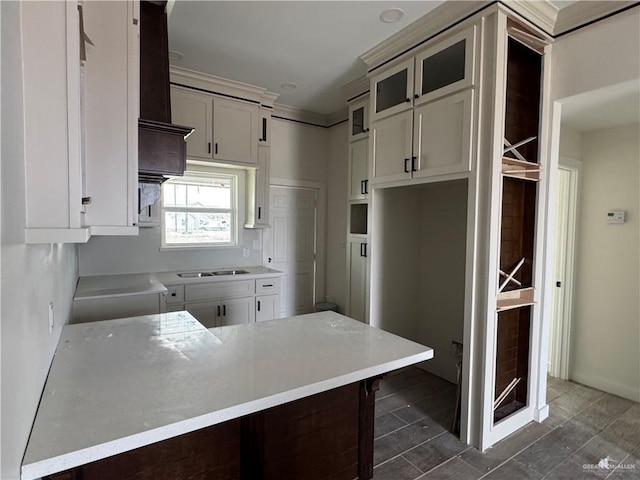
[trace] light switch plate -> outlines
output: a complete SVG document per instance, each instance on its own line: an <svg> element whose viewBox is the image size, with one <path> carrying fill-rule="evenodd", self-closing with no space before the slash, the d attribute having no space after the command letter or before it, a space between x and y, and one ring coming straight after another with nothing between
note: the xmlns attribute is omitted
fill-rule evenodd
<svg viewBox="0 0 640 480"><path fill-rule="evenodd" d="M610 224L621 224L625 223L626 212L622 210L612 210L607 212L607 223Z"/></svg>

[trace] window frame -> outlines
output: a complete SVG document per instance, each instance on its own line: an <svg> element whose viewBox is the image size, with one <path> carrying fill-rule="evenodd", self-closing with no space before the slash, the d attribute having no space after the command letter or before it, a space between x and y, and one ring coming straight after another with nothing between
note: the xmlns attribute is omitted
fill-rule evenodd
<svg viewBox="0 0 640 480"><path fill-rule="evenodd" d="M202 208L194 207L165 207L165 196L164 183L161 189L160 212L161 250L185 250L231 248L236 248L242 243L241 226L243 219L241 214L243 207L241 200L243 196L241 190L244 190L244 172L240 170L208 167L188 164L184 176L172 177L167 183L174 179L188 183L190 179L195 183L199 179L223 178L231 180L231 208L206 207ZM227 242L167 243L166 238L166 216L168 212L186 213L190 212L203 213L231 213L231 241Z"/></svg>

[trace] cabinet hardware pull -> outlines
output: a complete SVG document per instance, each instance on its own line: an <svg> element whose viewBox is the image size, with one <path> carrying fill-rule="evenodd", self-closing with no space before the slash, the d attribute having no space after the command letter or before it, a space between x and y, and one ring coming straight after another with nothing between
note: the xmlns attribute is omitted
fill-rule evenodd
<svg viewBox="0 0 640 480"><path fill-rule="evenodd" d="M208 152L210 155L211 151L211 142L208 142Z"/></svg>
<svg viewBox="0 0 640 480"><path fill-rule="evenodd" d="M419 94L415 94L414 97L414 99L417 99L421 96Z"/></svg>
<svg viewBox="0 0 640 480"><path fill-rule="evenodd" d="M365 180L361 180L361 192L359 193L363 194L367 193L365 191Z"/></svg>
<svg viewBox="0 0 640 480"><path fill-rule="evenodd" d="M269 287L273 287L273 284L263 284L263 286L261 287L265 288Z"/></svg>
<svg viewBox="0 0 640 480"><path fill-rule="evenodd" d="M364 129L365 134L367 132L369 132L369 130L371 129L368 128Z"/></svg>
<svg viewBox="0 0 640 480"><path fill-rule="evenodd" d="M218 143L216 143L214 144L215 154L218 154Z"/></svg>
<svg viewBox="0 0 640 480"><path fill-rule="evenodd" d="M220 317L221 315L221 309L219 304L217 307L217 316Z"/></svg>
<svg viewBox="0 0 640 480"><path fill-rule="evenodd" d="M258 219L261 219L261 208L259 205L258 210Z"/></svg>
<svg viewBox="0 0 640 480"><path fill-rule="evenodd" d="M406 173L410 173L410 170L408 168L408 161L409 163L411 159L409 158L405 158L404 161L404 172Z"/></svg>
<svg viewBox="0 0 640 480"><path fill-rule="evenodd" d="M260 311L261 309L261 302L259 301L257 301L257 311Z"/></svg>
<svg viewBox="0 0 640 480"><path fill-rule="evenodd" d="M223 316L226 316L226 305L223 305Z"/></svg>
<svg viewBox="0 0 640 480"><path fill-rule="evenodd" d="M365 243L361 243L360 250L360 256L363 257L367 257L367 244Z"/></svg>
<svg viewBox="0 0 640 480"><path fill-rule="evenodd" d="M417 157L413 156L411 159L411 171L415 172L416 171L417 171L416 167L416 163Z"/></svg>
<svg viewBox="0 0 640 480"><path fill-rule="evenodd" d="M89 197L82 197L81 203L83 204L81 205L88 205L92 203L92 197L88 196Z"/></svg>
<svg viewBox="0 0 640 480"><path fill-rule="evenodd" d="M407 103L411 101L411 100L408 96L405 101L406 103L407 101Z"/></svg>
<svg viewBox="0 0 640 480"><path fill-rule="evenodd" d="M368 179L367 179L365 180L364 181L364 194L368 194Z"/></svg>
<svg viewBox="0 0 640 480"><path fill-rule="evenodd" d="M261 141L267 141L267 120L266 118L262 118L262 136Z"/></svg>

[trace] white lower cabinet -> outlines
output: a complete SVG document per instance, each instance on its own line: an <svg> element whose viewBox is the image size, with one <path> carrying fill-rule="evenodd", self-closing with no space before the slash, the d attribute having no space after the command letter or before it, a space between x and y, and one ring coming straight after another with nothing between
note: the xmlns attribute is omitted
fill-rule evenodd
<svg viewBox="0 0 640 480"><path fill-rule="evenodd" d="M267 321L279 318L280 308L280 299L279 295L260 295L255 297L256 304L255 309L255 318L256 322L261 321Z"/></svg>
<svg viewBox="0 0 640 480"><path fill-rule="evenodd" d="M169 286L166 296L166 312L186 310L207 328L235 325L279 318L280 292L280 277L266 277L255 280L240 280L225 282L209 282L203 281L186 285Z"/></svg>
<svg viewBox="0 0 640 480"><path fill-rule="evenodd" d="M123 296L108 296L84 299L74 299L73 304L73 319L72 323L80 323L155 314L161 313L165 311L165 303L162 294L156 293L154 294L143 294Z"/></svg>
<svg viewBox="0 0 640 480"><path fill-rule="evenodd" d="M348 241L347 261L348 283L349 292L348 299L348 307L347 316L366 323L368 322L368 263L369 247L366 238L353 238Z"/></svg>

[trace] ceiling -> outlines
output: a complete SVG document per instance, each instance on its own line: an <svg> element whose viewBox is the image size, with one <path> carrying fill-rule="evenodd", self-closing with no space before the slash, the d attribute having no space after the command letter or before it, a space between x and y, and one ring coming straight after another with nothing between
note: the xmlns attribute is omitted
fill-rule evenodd
<svg viewBox="0 0 640 480"><path fill-rule="evenodd" d="M630 81L567 98L562 100L562 124L580 132L591 131L636 123L640 123L640 80Z"/></svg>
<svg viewBox="0 0 640 480"><path fill-rule="evenodd" d="M169 49L183 54L182 60L170 62L175 65L259 86L279 94L278 103L325 115L345 109L345 102L340 87L366 74L366 65L357 57L444 2L440 1L198 1L176 0L169 17ZM380 13L387 8L401 8L405 14L397 23L383 23L379 18ZM297 88L291 91L283 90L280 85L287 82L297 83Z"/></svg>

